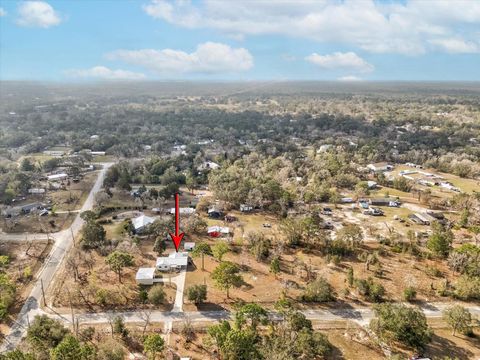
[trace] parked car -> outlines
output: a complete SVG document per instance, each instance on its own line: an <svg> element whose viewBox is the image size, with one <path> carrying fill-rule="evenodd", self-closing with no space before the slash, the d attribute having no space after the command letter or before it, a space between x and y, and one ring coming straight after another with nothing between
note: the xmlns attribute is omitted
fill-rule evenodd
<svg viewBox="0 0 480 360"><path fill-rule="evenodd" d="M333 212L331 208L327 207L325 207L324 209L323 207L322 214L325 215L329 216L333 214Z"/></svg>

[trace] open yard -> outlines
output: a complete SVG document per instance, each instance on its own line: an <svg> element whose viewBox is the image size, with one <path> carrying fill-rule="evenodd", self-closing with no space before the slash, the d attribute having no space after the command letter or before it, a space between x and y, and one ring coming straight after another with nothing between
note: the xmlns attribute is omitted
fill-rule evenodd
<svg viewBox="0 0 480 360"><path fill-rule="evenodd" d="M6 270L7 275L12 279L16 286L16 300L10 312L11 314L15 314L19 311L25 300L30 290L30 285L36 274L44 263L45 259L49 252L52 245L46 242L36 241L30 242L0 242L0 254L5 255L9 257L9 264ZM0 323L0 333L3 333L2 325Z"/></svg>
<svg viewBox="0 0 480 360"><path fill-rule="evenodd" d="M333 346L332 352L325 359L330 360L338 360L343 359L347 360L360 359L359 353L362 359L380 360L387 358L378 345L370 339L365 330L350 321L337 321L326 324L313 322L314 328L327 335L330 342ZM449 356L455 358L476 360L480 355L480 345L477 332L477 338L469 338L462 335L452 336L450 329L446 329L443 322L438 320L430 324L434 330L432 340L423 353L425 357L437 359ZM193 360L212 359L211 349L205 343L206 336L207 323L202 324L196 323L192 324L196 330L193 341L187 342L181 334L183 323L176 323L170 338L169 346L180 356L189 357ZM410 357L415 353L394 347L393 352L401 355L404 360Z"/></svg>
<svg viewBox="0 0 480 360"><path fill-rule="evenodd" d="M226 298L226 291L216 288L210 274L220 263L213 258L205 255L205 272L201 268L201 257L193 258L195 267L189 267L186 280L186 288L195 284L206 284L208 288L207 302L199 307L206 310L219 307L230 308L235 301L258 302L269 308L285 291L290 298L298 300L310 278L321 275L332 285L338 299L351 303L361 304L365 301L355 288L349 288L346 283L347 269L352 267L356 279L366 279L370 277L385 287L387 299L402 301L403 290L409 286L416 287L418 301L440 301L444 299L436 293L446 281L453 283L455 276L442 261L421 258L399 251L394 247L383 246L376 241L365 242L359 251L366 255L376 253L379 262L366 268L365 262L352 258L345 258L336 266L316 250L291 249L279 247L282 237L275 219L259 214L236 214L239 218L240 225L235 223L226 225L234 229L233 239L230 243L230 252L225 255L223 259L237 264L241 269L244 282L241 286L230 290L230 299ZM280 256L281 272L275 277L270 271L270 260L263 262L257 261L249 250L247 240L242 236L248 232L246 231L262 231L272 242L271 253L277 252ZM388 233L385 221L400 223L392 218L392 214L388 213L384 219L373 225L383 228L382 232ZM196 241L207 241L212 247L218 242L227 241L223 239L213 239L206 236L192 237ZM359 215L362 226L371 225L371 216ZM409 209L398 208L387 208L392 212L400 211L404 216ZM271 222L272 228L262 228L264 222ZM209 224L223 224L218 220L208 220ZM186 304L187 309L195 310L196 306L192 304ZM411 229L416 230L415 226L406 227L403 222L404 231ZM334 213L341 212L338 208ZM335 221L336 214L331 221Z"/></svg>
<svg viewBox="0 0 480 360"><path fill-rule="evenodd" d="M21 215L13 218L2 218L0 222L2 230L7 233L51 233L60 231L69 227L77 214L73 212L71 213L58 213L54 215L50 214L45 216L39 216L36 214ZM29 236L26 234L26 239Z"/></svg>
<svg viewBox="0 0 480 360"><path fill-rule="evenodd" d="M70 259L60 274L50 295L55 307L69 307L71 300L74 307L89 310L122 309L135 309L141 305L145 305L141 294L142 290L148 291L151 287L141 287L136 284L135 277L136 272L139 267L154 267L157 254L153 250L153 240L142 239L138 246L119 235L117 238L120 242L117 248L134 256L134 265L123 270L122 277L120 282L117 274L110 269L103 256L94 251L73 250L70 255ZM154 285L163 287L165 294L165 301L154 309L165 310L170 310L175 297L175 285L168 282L169 274L163 274L165 282ZM78 279L75 281L70 263L74 262L78 268ZM115 231L110 227L107 232Z"/></svg>
<svg viewBox="0 0 480 360"><path fill-rule="evenodd" d="M55 207L56 211L62 212L65 211L71 211L79 209L87 197L97 177L97 173L86 173L82 180L77 183L71 181L69 186L68 184L64 190L52 191L48 193L48 197L52 202Z"/></svg>

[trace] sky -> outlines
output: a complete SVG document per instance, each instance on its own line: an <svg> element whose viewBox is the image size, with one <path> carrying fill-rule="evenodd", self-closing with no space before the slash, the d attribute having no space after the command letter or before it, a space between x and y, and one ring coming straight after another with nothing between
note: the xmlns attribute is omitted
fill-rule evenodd
<svg viewBox="0 0 480 360"><path fill-rule="evenodd" d="M243 81L266 80L411 81L480 81L480 0L417 1L323 0L310 1L198 0L72 0L24 1L0 0L0 80L79 81L162 80L227 80Z"/></svg>

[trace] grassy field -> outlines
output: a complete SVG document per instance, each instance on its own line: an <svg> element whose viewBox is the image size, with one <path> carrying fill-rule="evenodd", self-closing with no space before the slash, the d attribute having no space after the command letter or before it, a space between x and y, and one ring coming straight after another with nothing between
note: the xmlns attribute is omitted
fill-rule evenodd
<svg viewBox="0 0 480 360"><path fill-rule="evenodd" d="M20 310L27 297L34 282L36 274L43 264L53 244L48 242L36 241L34 242L0 242L0 254L9 256L9 264L6 270L7 275L14 281L16 286L17 296L16 302L9 312L9 316L16 315ZM0 333L7 333L7 327L14 320L8 316L6 322L0 322Z"/></svg>
<svg viewBox="0 0 480 360"><path fill-rule="evenodd" d="M439 172L434 169L418 169L422 171L430 173L440 176L446 181L450 182L464 192L471 193L474 191L480 191L480 180L462 178L458 176L451 174L447 173ZM433 193L439 196L445 197L449 197L455 194L455 192L442 188L438 186L429 187L425 186L420 186L426 189L431 189ZM413 168L404 165L400 165L395 167L394 172L393 170L391 175L398 176L399 172L403 170L418 170ZM425 178L425 176L418 174L412 174L411 176L415 178Z"/></svg>

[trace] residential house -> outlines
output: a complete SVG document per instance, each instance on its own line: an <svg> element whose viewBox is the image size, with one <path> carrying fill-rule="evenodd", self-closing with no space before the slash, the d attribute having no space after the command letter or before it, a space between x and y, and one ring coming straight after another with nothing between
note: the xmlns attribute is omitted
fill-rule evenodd
<svg viewBox="0 0 480 360"><path fill-rule="evenodd" d="M212 226L207 229L207 231L208 235L212 237L219 237L223 236L231 234L230 233L230 228L226 227L216 226Z"/></svg>
<svg viewBox="0 0 480 360"><path fill-rule="evenodd" d="M68 177L69 176L65 173L58 173L60 174L56 174L48 175L47 178L48 181L62 181L67 179Z"/></svg>
<svg viewBox="0 0 480 360"><path fill-rule="evenodd" d="M190 208L188 207L186 208L179 208L179 214L184 215L190 215L195 214L196 210L194 208ZM174 215L175 215L176 209L174 208L170 208L168 212L169 214Z"/></svg>
<svg viewBox="0 0 480 360"><path fill-rule="evenodd" d="M382 206L395 207L399 207L401 203L398 200L390 198L378 198L376 199L370 199L369 201L370 205L375 206Z"/></svg>
<svg viewBox="0 0 480 360"><path fill-rule="evenodd" d="M43 188L30 188L29 190L28 188L28 193L31 194L44 194L46 190Z"/></svg>
<svg viewBox="0 0 480 360"><path fill-rule="evenodd" d="M153 223L156 219L145 215L142 215L132 219L132 223L135 231L135 233L139 234L143 232L147 229L149 225Z"/></svg>
<svg viewBox="0 0 480 360"><path fill-rule="evenodd" d="M37 202L35 203L28 204L21 206L21 212L25 214L31 213L36 211L37 210L42 210L44 209L44 205L40 203Z"/></svg>
<svg viewBox="0 0 480 360"><path fill-rule="evenodd" d="M370 170L375 173L380 172L390 171L394 169L394 166L386 162L381 162L377 163L369 164L368 163L367 168Z"/></svg>
<svg viewBox="0 0 480 360"><path fill-rule="evenodd" d="M186 269L188 262L188 253L184 252L173 252L167 257L158 257L156 263L156 269L160 271L168 271Z"/></svg>
<svg viewBox="0 0 480 360"><path fill-rule="evenodd" d="M430 225L430 220L424 216L420 213L414 213L416 214L412 214L408 215L408 218L413 222L422 225Z"/></svg>
<svg viewBox="0 0 480 360"><path fill-rule="evenodd" d="M206 161L198 167L199 172L200 171L207 170L214 170L220 168L220 165L212 161Z"/></svg>

